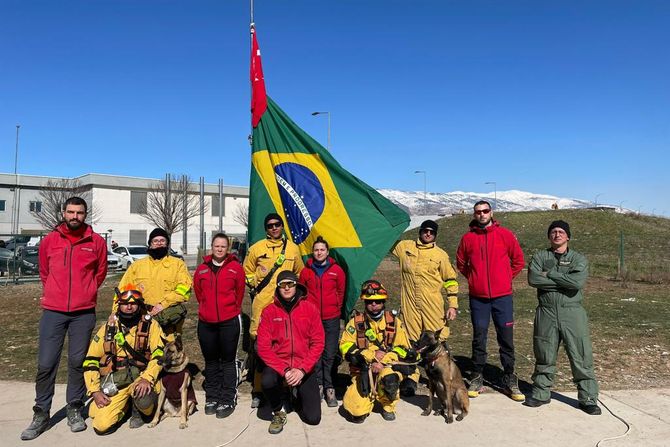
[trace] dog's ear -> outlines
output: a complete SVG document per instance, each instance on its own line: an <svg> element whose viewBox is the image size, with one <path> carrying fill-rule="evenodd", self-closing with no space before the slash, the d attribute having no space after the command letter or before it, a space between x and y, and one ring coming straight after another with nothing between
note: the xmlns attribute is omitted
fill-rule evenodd
<svg viewBox="0 0 670 447"><path fill-rule="evenodd" d="M164 347L169 343L169 339L168 341L165 337L162 336L160 337L161 341L162 342Z"/></svg>
<svg viewBox="0 0 670 447"><path fill-rule="evenodd" d="M181 334L177 333L175 336L175 345L178 351L181 351L183 348L183 343Z"/></svg>
<svg viewBox="0 0 670 447"><path fill-rule="evenodd" d="M442 328L441 328L434 333L435 339L435 340L439 340L441 331L444 329Z"/></svg>

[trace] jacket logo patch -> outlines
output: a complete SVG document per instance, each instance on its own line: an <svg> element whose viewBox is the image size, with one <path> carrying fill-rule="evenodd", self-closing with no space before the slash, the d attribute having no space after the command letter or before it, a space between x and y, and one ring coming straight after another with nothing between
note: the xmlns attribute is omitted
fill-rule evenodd
<svg viewBox="0 0 670 447"><path fill-rule="evenodd" d="M281 317L277 317L273 318L273 321L278 322L284 321L283 320L283 318Z"/></svg>
<svg viewBox="0 0 670 447"><path fill-rule="evenodd" d="M570 265L571 263L571 261L567 260L560 260L559 263L559 265L563 266Z"/></svg>
<svg viewBox="0 0 670 447"><path fill-rule="evenodd" d="M333 272L328 272L328 275L335 276L337 276L337 274Z"/></svg>
<svg viewBox="0 0 670 447"><path fill-rule="evenodd" d="M350 334L354 334L355 332L355 328L353 326L349 326L348 325L347 330Z"/></svg>
<svg viewBox="0 0 670 447"><path fill-rule="evenodd" d="M229 268L228 271L234 274L238 273L237 272L235 269Z"/></svg>
<svg viewBox="0 0 670 447"><path fill-rule="evenodd" d="M81 250L84 251L93 252L93 249L89 247L81 247Z"/></svg>
<svg viewBox="0 0 670 447"><path fill-rule="evenodd" d="M204 274L208 272L210 270L208 269L204 269L197 272L200 274Z"/></svg>

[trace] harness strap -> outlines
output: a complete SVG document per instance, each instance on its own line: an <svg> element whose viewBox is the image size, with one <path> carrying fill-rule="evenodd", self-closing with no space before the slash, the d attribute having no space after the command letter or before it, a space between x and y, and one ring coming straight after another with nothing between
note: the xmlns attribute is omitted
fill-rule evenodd
<svg viewBox="0 0 670 447"><path fill-rule="evenodd" d="M281 253L275 262L272 268L259 284L253 289L254 293L254 296L257 295L268 285L277 269L282 265L285 259L285 253L288 240L286 237L283 242Z"/></svg>

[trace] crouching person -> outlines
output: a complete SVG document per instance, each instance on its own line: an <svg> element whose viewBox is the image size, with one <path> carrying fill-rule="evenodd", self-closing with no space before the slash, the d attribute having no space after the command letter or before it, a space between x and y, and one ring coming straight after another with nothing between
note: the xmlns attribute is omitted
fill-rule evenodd
<svg viewBox="0 0 670 447"><path fill-rule="evenodd" d="M262 312L258 329L257 342L257 351L260 358L266 365L262 371L261 384L263 392L273 411L273 416L268 433L275 434L282 432L287 417L282 402L282 392L287 387L296 404L301 410L300 415L302 420L309 425L318 425L321 419L320 393L316 376L313 372L315 364L320 358L324 348L325 338L319 310L307 298L307 288L298 282L298 277L292 271L281 271L278 276L273 303L267 306Z"/></svg>
<svg viewBox="0 0 670 447"><path fill-rule="evenodd" d="M340 340L340 351L349 363L353 381L346 391L343 400L343 406L347 413L351 422L362 423L372 410L376 401L381 405L383 419L389 421L396 420L395 408L399 398L399 383L417 370L412 364L416 359L416 353L409 350L409 340L403 323L393 312L385 310L387 292L381 283L375 280L369 280L362 284L361 298L365 304L365 313L355 312L354 316L347 324ZM405 364L397 364L398 360Z"/></svg>
<svg viewBox="0 0 670 447"><path fill-rule="evenodd" d="M154 413L160 383L157 379L161 368L157 361L163 354L163 340L165 336L159 324L147 314L141 293L132 286L125 286L123 291L117 291L118 305L115 321L104 325L92 339L84 364L84 378L87 390L93 399L89 412L93 420L93 428L98 435L108 434L114 431L130 408L131 413L129 428L138 428L144 424L143 414L147 419Z"/></svg>

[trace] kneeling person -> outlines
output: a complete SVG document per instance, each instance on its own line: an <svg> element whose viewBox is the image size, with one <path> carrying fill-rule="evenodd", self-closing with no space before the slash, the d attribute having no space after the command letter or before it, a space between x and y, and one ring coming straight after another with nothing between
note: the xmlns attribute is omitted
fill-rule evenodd
<svg viewBox="0 0 670 447"><path fill-rule="evenodd" d="M382 417L388 421L395 420L395 408L399 398L399 383L416 371L416 366L408 365L392 365L398 361L413 363L416 359L416 353L410 350L408 337L403 323L393 312L385 310L385 303L388 295L381 283L375 280L368 280L362 286L361 298L365 304L365 313L355 312L354 316L347 324L340 340L340 351L349 363L352 376L352 383L346 390L343 401L344 408L351 416L351 422L362 423L372 410L376 400L382 407Z"/></svg>
<svg viewBox="0 0 670 447"><path fill-rule="evenodd" d="M316 363L320 358L324 348L325 337L319 311L307 298L307 289L299 283L297 275L290 271L281 271L277 278L277 285L273 302L263 310L259 323L257 339L257 351L260 358L266 365L262 371L261 386L273 412L273 417L269 429L270 434L276 434L281 432L286 422L286 413L282 408L281 394L284 386L290 387L291 394L297 397L302 410L301 419L310 426L319 424L321 417L320 395L316 376L313 372Z"/></svg>
<svg viewBox="0 0 670 447"><path fill-rule="evenodd" d="M90 407L89 413L92 418L95 432L100 435L113 432L128 410L128 406L132 407L132 413L129 424L130 428L138 428L144 424L141 413L148 417L154 412L159 386L158 376L161 368L157 361L163 354L163 342L164 334L159 324L147 315L142 294L131 286L126 286L122 292L117 291L118 301L118 308L114 322L105 324L92 339L84 364L84 379L87 390L94 400Z"/></svg>

